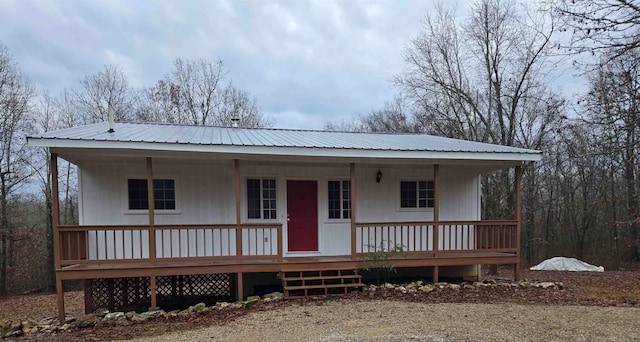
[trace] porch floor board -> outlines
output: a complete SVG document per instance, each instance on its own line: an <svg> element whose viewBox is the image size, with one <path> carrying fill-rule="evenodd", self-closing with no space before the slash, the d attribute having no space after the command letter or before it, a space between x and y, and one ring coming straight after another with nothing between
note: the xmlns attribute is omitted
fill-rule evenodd
<svg viewBox="0 0 640 342"><path fill-rule="evenodd" d="M353 260L348 254L344 256L293 257L285 257L281 259L271 258L212 260L157 261L153 263L148 261L140 262L118 262L77 264L63 267L57 271L61 279L84 279L157 276L220 273L257 272L309 271L327 269L354 269L364 266L368 262L362 258ZM452 266L482 264L514 264L519 263L519 256L510 253L492 252L446 252L437 256L409 255L399 256L390 258L396 268L407 267Z"/></svg>

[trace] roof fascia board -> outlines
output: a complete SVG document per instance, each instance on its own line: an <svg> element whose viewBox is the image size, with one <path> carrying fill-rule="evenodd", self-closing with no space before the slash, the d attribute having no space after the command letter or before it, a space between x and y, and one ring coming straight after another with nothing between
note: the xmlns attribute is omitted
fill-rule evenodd
<svg viewBox="0 0 640 342"><path fill-rule="evenodd" d="M109 150L87 149L66 149L52 148L51 151L57 153L62 158L80 166L88 163L108 161L115 162L125 160L131 161L142 160L146 157L151 157L160 162L174 163L175 161L217 163L239 158L245 164L260 165L273 163L280 164L286 163L293 164L303 164L344 165L355 162L360 165L369 165L373 167L396 166L403 166L410 167L436 164L453 166L476 167L503 169L523 164L522 161L469 160L453 159L389 159L321 157L297 156L252 155L248 154L239 155L215 153L181 152L136 150Z"/></svg>
<svg viewBox="0 0 640 342"><path fill-rule="evenodd" d="M495 152L455 152L421 151L383 150L373 150L326 148L284 147L262 146L203 145L138 142L122 142L85 140L28 138L29 146L38 147L63 148L73 148L116 149L131 149L157 151L190 152L221 153L243 155L249 154L266 155L297 156L326 157L353 158L407 159L485 160L508 161L541 161L541 153Z"/></svg>

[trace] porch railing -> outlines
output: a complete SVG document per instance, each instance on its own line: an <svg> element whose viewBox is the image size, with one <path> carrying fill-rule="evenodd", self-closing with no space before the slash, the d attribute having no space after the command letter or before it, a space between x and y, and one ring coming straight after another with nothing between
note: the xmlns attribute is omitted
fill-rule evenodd
<svg viewBox="0 0 640 342"><path fill-rule="evenodd" d="M165 262L181 260L206 261L232 259L281 259L283 255L282 224L248 224L234 225L211 224L207 225L154 225L152 229L146 225L98 226L58 226L60 265L135 262ZM356 239L350 254L355 257L363 257L374 251L398 249L397 255L430 257L450 253L486 253L497 252L518 254L518 221L441 221L436 222L381 222L355 223L353 235Z"/></svg>
<svg viewBox="0 0 640 342"><path fill-rule="evenodd" d="M212 224L210 225L155 225L151 228L145 225L107 226L58 226L60 265L65 266L75 264L129 262L192 260L215 260L249 258L282 258L282 224L252 224L230 225ZM149 252L155 248L155 254Z"/></svg>
<svg viewBox="0 0 640 342"><path fill-rule="evenodd" d="M435 222L386 222L356 223L353 228L356 241L352 255L362 257L376 251L390 251L395 250L398 255L415 255L434 256L447 253L464 253L493 252L518 253L517 235L518 221L441 221L436 224Z"/></svg>

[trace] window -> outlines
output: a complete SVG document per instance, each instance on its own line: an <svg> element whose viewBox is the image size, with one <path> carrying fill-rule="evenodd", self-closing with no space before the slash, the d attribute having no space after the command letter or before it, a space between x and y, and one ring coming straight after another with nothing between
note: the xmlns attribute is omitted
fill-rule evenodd
<svg viewBox="0 0 640 342"><path fill-rule="evenodd" d="M247 217L250 219L276 219L276 179L247 179Z"/></svg>
<svg viewBox="0 0 640 342"><path fill-rule="evenodd" d="M328 181L328 209L329 219L348 219L351 217L350 188L350 181Z"/></svg>
<svg viewBox="0 0 640 342"><path fill-rule="evenodd" d="M434 181L400 181L400 208L434 208Z"/></svg>
<svg viewBox="0 0 640 342"><path fill-rule="evenodd" d="M163 210L176 210L175 187L175 181L172 179L153 179L154 203L154 209ZM128 194L129 210L148 210L148 204L147 179L128 179Z"/></svg>

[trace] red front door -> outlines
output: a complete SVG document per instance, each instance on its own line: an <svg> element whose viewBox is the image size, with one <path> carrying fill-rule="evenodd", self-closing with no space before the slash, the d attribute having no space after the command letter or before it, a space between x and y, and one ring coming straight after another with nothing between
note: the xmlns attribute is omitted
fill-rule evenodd
<svg viewBox="0 0 640 342"><path fill-rule="evenodd" d="M317 206L318 202L317 195L317 181L295 180L287 180L287 202L288 220L287 224L288 242L288 251L292 252L299 251L318 251L318 223Z"/></svg>

